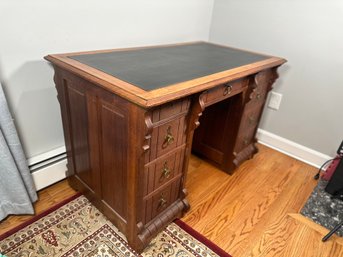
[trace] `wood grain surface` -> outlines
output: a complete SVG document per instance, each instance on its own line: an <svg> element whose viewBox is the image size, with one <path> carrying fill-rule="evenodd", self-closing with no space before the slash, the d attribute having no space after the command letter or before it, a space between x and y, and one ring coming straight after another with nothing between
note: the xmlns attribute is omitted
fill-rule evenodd
<svg viewBox="0 0 343 257"><path fill-rule="evenodd" d="M246 162L231 176L219 170L210 164L194 156L190 160L187 180L188 196L191 208L182 220L235 257L276 256L293 257L314 257L334 257L343 256L343 239L334 235L327 243L321 243L321 238L329 231L299 214L299 212L317 183L311 178L317 172L315 168L259 144L260 151L253 159ZM65 180L39 192L39 200L35 205L36 213L38 214L75 193L68 185ZM0 235L30 218L33 216L11 216L0 223Z"/></svg>

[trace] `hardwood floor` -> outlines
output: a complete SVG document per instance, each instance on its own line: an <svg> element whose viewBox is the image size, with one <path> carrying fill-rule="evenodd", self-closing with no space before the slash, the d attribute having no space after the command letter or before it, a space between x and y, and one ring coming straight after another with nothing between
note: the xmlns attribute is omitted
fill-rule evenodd
<svg viewBox="0 0 343 257"><path fill-rule="evenodd" d="M299 257L314 256L323 257L330 256L334 257L343 256L343 239L334 235L327 243L322 243L321 238L329 231L324 228L303 217L299 212L317 183L312 178L317 169L264 146L259 145L260 152L251 160L245 163L231 176L220 171L208 163L194 156L191 158L187 180L188 198L192 208L183 219L188 224L235 257L272 256ZM37 213L41 212L75 193L68 185L65 180L39 192L40 201L35 206ZM0 223L0 234L31 218L33 216L12 216Z"/></svg>

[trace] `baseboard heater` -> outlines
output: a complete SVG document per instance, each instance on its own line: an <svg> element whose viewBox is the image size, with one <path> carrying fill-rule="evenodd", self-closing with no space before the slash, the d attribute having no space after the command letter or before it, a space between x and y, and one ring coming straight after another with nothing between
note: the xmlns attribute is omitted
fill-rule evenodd
<svg viewBox="0 0 343 257"><path fill-rule="evenodd" d="M37 191L42 189L55 183L65 178L66 178L66 168L67 160L66 156L65 147L62 147L57 149L29 159L28 160L29 167L34 181L35 186Z"/></svg>

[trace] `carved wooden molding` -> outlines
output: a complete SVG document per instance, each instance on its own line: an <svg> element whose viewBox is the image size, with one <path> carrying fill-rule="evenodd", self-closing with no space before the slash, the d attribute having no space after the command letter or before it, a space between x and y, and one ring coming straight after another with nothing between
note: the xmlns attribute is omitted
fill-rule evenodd
<svg viewBox="0 0 343 257"><path fill-rule="evenodd" d="M146 130L144 140L143 147L144 152L148 151L150 148L150 142L153 129L152 117L152 113L153 112L150 111L146 112L145 117Z"/></svg>
<svg viewBox="0 0 343 257"><path fill-rule="evenodd" d="M271 69L271 73L272 73L269 79L268 84L269 82L268 89L266 90L271 91L275 82L279 77L278 70L277 71L278 67L275 68Z"/></svg>
<svg viewBox="0 0 343 257"><path fill-rule="evenodd" d="M259 151L258 150L254 143L252 144L251 144L242 151L237 154L238 153L234 153L235 157L235 159L233 161L234 165L237 167L244 161L252 158L254 154L255 154Z"/></svg>
<svg viewBox="0 0 343 257"><path fill-rule="evenodd" d="M157 233L164 229L164 226L161 224L168 224L172 222L175 218L176 217L181 217L182 214L189 209L189 205L187 200L183 199L176 202L170 206L167 210L163 212L153 219L150 223L145 226L144 226L140 223L137 224L138 230L140 232L138 236L141 242L140 243L142 246L147 244Z"/></svg>
<svg viewBox="0 0 343 257"><path fill-rule="evenodd" d="M191 109L190 118L188 129L188 133L195 130L200 124L199 120L202 115L203 110L204 112L205 107L205 103L203 99L204 95L204 93L201 94L196 96L195 96L193 104Z"/></svg>

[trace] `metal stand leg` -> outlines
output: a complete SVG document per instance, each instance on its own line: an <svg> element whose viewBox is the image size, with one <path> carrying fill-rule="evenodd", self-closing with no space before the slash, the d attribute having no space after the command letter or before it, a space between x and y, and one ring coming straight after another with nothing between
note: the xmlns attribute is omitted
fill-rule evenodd
<svg viewBox="0 0 343 257"><path fill-rule="evenodd" d="M322 238L323 243L324 242L328 240L335 232L343 226L343 221L342 221L337 225L326 235Z"/></svg>

